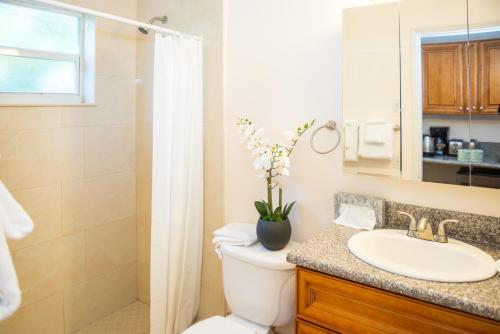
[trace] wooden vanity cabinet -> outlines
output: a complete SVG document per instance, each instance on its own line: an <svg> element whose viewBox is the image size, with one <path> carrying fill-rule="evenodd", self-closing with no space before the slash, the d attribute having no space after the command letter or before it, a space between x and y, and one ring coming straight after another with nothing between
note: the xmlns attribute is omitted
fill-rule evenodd
<svg viewBox="0 0 500 334"><path fill-rule="evenodd" d="M469 111L474 115L486 115L499 114L500 96L500 39L470 42L468 47L466 43L450 43L422 45L422 106L424 114L459 115L467 115ZM470 76L468 80L467 71L470 62ZM468 90L468 82L470 78L470 96Z"/></svg>
<svg viewBox="0 0 500 334"><path fill-rule="evenodd" d="M500 333L500 323L492 320L429 303L335 277L298 267L296 271L297 287L297 301L296 334L325 334L329 333L372 334L390 333L395 334L408 333L459 334L472 333L487 334Z"/></svg>

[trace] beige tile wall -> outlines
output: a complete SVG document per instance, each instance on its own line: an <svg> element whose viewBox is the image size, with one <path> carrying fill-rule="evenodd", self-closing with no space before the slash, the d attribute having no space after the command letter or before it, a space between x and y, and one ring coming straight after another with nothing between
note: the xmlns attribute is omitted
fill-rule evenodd
<svg viewBox="0 0 500 334"><path fill-rule="evenodd" d="M222 77L222 22L223 0L164 0L160 2L152 0L138 0L138 20L146 21L155 16L167 15L169 19L168 27L204 36L204 211L204 238L201 301L198 318L202 319L215 314L224 314L224 301L220 262L214 252L211 242L213 230L223 225L222 178L222 152L223 148L222 131ZM152 92L153 36L149 36L138 36L137 57L137 73L139 84L137 92L136 139L137 146L136 165L137 175L138 273L139 300L149 302L149 268L151 185Z"/></svg>
<svg viewBox="0 0 500 334"><path fill-rule="evenodd" d="M0 324L0 334L72 333L85 325L126 305L137 299L137 270L145 265L137 263L137 234L136 217L145 213L136 210L136 189L143 192L143 186L136 187L135 155L136 57L136 30L132 27L97 19L96 106L74 107L0 107L0 178L35 221L35 231L25 239L9 243L23 293L23 305L16 314ZM75 4L133 18L136 16L137 0L70 0ZM141 237L140 244L146 243Z"/></svg>

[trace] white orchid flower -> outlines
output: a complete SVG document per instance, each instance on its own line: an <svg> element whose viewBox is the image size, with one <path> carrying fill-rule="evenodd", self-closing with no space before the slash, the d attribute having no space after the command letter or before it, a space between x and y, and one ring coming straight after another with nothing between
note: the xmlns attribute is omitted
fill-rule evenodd
<svg viewBox="0 0 500 334"><path fill-rule="evenodd" d="M305 123L291 131L284 131L285 141L271 146L269 138L262 138L263 129L258 127L246 118L239 118L237 124L242 135L240 141L252 152L253 160L253 166L258 172L257 177L266 179L268 203L270 207L270 212L275 212L272 205L273 189L279 187L279 201L278 205L282 208L282 187L285 185L283 181L285 176L289 176L290 156L296 145L300 137L314 124L314 120L309 123ZM271 219L277 219L274 213Z"/></svg>
<svg viewBox="0 0 500 334"><path fill-rule="evenodd" d="M269 148L265 147L259 146L260 147L256 147L252 152L252 156L261 155L265 153L268 149Z"/></svg>
<svg viewBox="0 0 500 334"><path fill-rule="evenodd" d="M288 156L283 156L285 157L280 157L280 164L284 167L289 167L290 163L290 160Z"/></svg>
<svg viewBox="0 0 500 334"><path fill-rule="evenodd" d="M258 157L254 160L253 165L255 169L259 169L267 171L271 169L271 161L270 157L266 154L265 154Z"/></svg>
<svg viewBox="0 0 500 334"><path fill-rule="evenodd" d="M277 171L277 173L281 176L288 176L290 175L289 171L286 167L282 166L280 166Z"/></svg>

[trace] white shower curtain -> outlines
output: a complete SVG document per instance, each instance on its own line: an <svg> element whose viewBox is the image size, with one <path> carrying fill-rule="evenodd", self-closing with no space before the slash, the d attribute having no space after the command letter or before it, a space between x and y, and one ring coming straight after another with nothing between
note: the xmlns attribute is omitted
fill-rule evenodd
<svg viewBox="0 0 500 334"><path fill-rule="evenodd" d="M176 334L191 326L199 306L203 226L203 161L202 150L203 144L202 121L202 41L191 38L161 34L157 33L155 39L153 123L152 216L151 247L151 308L150 317L152 334Z"/></svg>

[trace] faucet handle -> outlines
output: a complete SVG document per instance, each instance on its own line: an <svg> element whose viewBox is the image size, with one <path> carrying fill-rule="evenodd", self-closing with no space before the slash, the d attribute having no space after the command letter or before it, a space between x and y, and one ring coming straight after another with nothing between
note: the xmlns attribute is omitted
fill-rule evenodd
<svg viewBox="0 0 500 334"><path fill-rule="evenodd" d="M415 231L417 228L417 223L415 218L410 214L406 212L402 211L397 211L398 214L404 215L410 218L411 221L410 224L409 230Z"/></svg>
<svg viewBox="0 0 500 334"><path fill-rule="evenodd" d="M434 237L434 241L440 242L443 243L447 243L448 241L447 234L446 236L445 224L450 223L457 223L460 221L453 219L447 219L442 221L441 221L438 226L437 234Z"/></svg>
<svg viewBox="0 0 500 334"><path fill-rule="evenodd" d="M418 223L417 225L417 229L422 231L427 229L430 225L427 218L421 218Z"/></svg>

